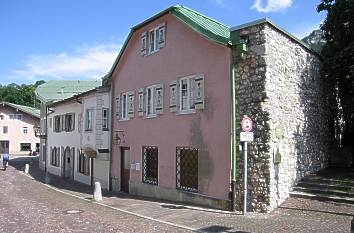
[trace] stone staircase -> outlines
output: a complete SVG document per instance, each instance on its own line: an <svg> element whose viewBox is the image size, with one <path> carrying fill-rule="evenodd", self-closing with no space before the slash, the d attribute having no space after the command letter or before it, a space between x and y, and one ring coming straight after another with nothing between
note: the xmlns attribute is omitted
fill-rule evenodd
<svg viewBox="0 0 354 233"><path fill-rule="evenodd" d="M330 201L342 203L346 203L354 205L354 169L350 168L328 168L321 171L316 174L312 175L306 177L297 184L290 193L290 197L298 197L316 199L324 201Z"/></svg>

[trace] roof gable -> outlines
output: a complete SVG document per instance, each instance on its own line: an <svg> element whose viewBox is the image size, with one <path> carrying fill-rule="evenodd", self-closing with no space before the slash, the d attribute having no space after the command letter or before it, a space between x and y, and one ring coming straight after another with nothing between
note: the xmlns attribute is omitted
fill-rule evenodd
<svg viewBox="0 0 354 233"><path fill-rule="evenodd" d="M35 92L37 99L44 103L51 103L63 100L82 93L96 88L101 86L101 81L97 80L92 81L86 80L51 80L39 86L38 86Z"/></svg>
<svg viewBox="0 0 354 233"><path fill-rule="evenodd" d="M110 79L124 52L127 46L135 31L149 23L166 14L170 13L175 16L178 20L182 22L193 30L210 40L215 42L226 46L231 44L230 39L230 32L229 27L221 23L199 13L191 9L180 5L176 5L178 6L173 6L153 16L139 24L131 28L130 32L117 57L115 61L108 74L103 78L103 82L105 83Z"/></svg>
<svg viewBox="0 0 354 233"><path fill-rule="evenodd" d="M40 118L40 110L32 107L21 105L11 103L7 102L3 102L0 104L5 105L6 105L12 108L17 109L34 117L39 118Z"/></svg>

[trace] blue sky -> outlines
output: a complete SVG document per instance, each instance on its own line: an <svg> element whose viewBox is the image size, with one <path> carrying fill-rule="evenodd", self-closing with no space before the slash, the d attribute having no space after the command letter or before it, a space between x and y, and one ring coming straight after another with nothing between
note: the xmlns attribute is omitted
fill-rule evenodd
<svg viewBox="0 0 354 233"><path fill-rule="evenodd" d="M64 79L97 79L107 73L125 40L131 27L172 5L182 4L232 27L257 19L267 17L288 31L301 38L308 34L322 23L325 17L324 13L318 14L315 9L320 0L196 0L184 0L180 1L166 0L132 0L128 1L108 0L1 0L0 4L0 84L19 83L32 83L37 80Z"/></svg>

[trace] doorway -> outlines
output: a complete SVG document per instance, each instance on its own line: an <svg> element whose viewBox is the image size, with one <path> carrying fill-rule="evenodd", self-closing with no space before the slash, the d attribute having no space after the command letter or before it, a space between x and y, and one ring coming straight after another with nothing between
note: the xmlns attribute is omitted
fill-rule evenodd
<svg viewBox="0 0 354 233"><path fill-rule="evenodd" d="M121 191L129 193L129 189L130 171L130 148L128 147L121 147Z"/></svg>
<svg viewBox="0 0 354 233"><path fill-rule="evenodd" d="M0 141L0 154L9 154L9 141Z"/></svg>
<svg viewBox="0 0 354 233"><path fill-rule="evenodd" d="M71 151L70 147L66 147L65 151L64 152L64 160L63 173L63 177L66 178L71 178L72 176L72 165L71 167L72 162L72 158Z"/></svg>

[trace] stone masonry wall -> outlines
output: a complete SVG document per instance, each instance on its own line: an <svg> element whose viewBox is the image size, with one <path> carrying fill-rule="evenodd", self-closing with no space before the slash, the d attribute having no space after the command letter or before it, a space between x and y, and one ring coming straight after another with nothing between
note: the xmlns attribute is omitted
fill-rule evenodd
<svg viewBox="0 0 354 233"><path fill-rule="evenodd" d="M240 30L240 36L248 41L248 53L238 64L236 68L237 122L237 133L241 131L240 123L243 115L248 115L254 120L255 141L248 145L248 185L249 189L248 198L248 211L266 212L275 208L287 198L293 185L304 176L326 166L328 159L327 147L328 123L322 96L323 92L319 74L320 62L316 56L289 37L269 24L265 23ZM239 152L237 163L238 174L237 181L237 202L240 209L243 198L243 155ZM236 58L238 48L234 48L234 60Z"/></svg>

